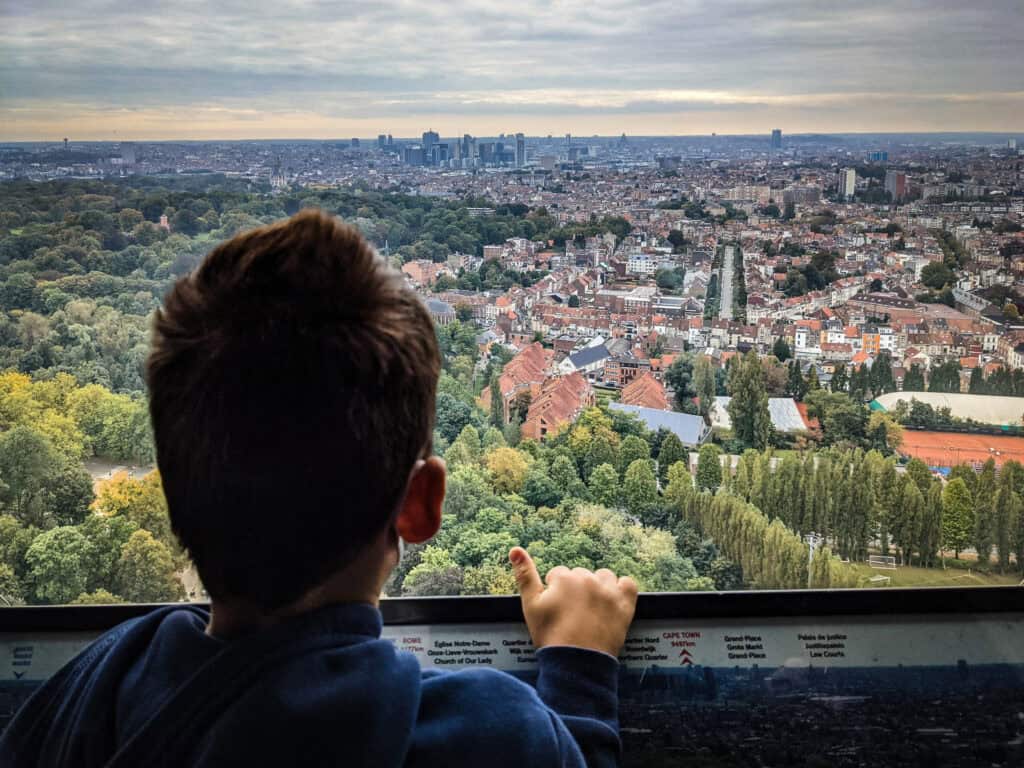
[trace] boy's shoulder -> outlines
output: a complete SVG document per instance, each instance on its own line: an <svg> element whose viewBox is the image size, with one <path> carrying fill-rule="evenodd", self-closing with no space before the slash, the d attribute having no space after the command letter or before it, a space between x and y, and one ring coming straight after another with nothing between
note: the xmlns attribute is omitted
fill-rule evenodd
<svg viewBox="0 0 1024 768"><path fill-rule="evenodd" d="M422 673L424 695L438 696L487 702L493 699L505 702L506 706L514 705L544 707L534 687L511 673L488 667L480 667L453 671L431 670Z"/></svg>
<svg viewBox="0 0 1024 768"><path fill-rule="evenodd" d="M429 755L436 765L439 753L452 751L453 765L480 765L493 762L496 755L502 755L502 765L510 757L517 756L528 765L543 765L558 756L558 739L554 720L556 716L541 700L534 688L510 674L488 668L447 672L424 672L414 751Z"/></svg>

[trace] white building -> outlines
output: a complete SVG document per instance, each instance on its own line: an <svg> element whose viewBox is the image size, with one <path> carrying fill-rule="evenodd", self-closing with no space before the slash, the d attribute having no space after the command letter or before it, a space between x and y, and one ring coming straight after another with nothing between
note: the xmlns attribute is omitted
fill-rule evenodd
<svg viewBox="0 0 1024 768"><path fill-rule="evenodd" d="M846 168L841 171L839 175L839 195L846 199L850 199L854 197L856 185L856 170L853 168Z"/></svg>
<svg viewBox="0 0 1024 768"><path fill-rule="evenodd" d="M879 351L887 351L894 357L898 346L898 335L894 332L892 328L886 327L878 327L879 343Z"/></svg>
<svg viewBox="0 0 1024 768"><path fill-rule="evenodd" d="M636 275L653 276L656 272L658 268L658 258L649 254L637 252L630 255L627 262L627 273Z"/></svg>

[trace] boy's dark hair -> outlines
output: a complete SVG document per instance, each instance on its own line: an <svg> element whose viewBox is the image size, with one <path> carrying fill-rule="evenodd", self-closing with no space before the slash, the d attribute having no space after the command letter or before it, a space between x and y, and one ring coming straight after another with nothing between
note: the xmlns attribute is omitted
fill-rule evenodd
<svg viewBox="0 0 1024 768"><path fill-rule="evenodd" d="M237 599L268 611L289 604L351 561L393 520L415 461L430 454L440 360L432 319L421 301L352 228L319 211L303 211L289 220L241 234L213 250L195 272L177 282L156 314L147 376L157 456L174 531L191 556L210 595L219 599Z"/></svg>

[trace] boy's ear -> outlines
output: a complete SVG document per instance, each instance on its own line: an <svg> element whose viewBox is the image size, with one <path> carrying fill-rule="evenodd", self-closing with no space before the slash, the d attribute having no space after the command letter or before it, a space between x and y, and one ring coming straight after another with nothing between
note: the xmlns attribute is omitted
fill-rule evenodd
<svg viewBox="0 0 1024 768"><path fill-rule="evenodd" d="M439 531L446 484L446 468L443 459L433 456L420 463L412 472L405 497L396 520L397 533L408 543L422 543L433 537Z"/></svg>

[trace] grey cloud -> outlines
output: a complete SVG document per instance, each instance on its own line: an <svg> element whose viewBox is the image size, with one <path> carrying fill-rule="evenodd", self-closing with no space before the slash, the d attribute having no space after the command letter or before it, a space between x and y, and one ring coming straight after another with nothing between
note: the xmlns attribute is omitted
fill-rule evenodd
<svg viewBox="0 0 1024 768"><path fill-rule="evenodd" d="M1018 0L968 4L906 0L842 3L805 0L649 0L539 0L427 3L400 0L360 3L319 0L229 0L225 2L140 0L129 5L111 0L8 0L0 9L0 116L15 106L74 103L127 107L246 103L260 109L312 107L326 116L376 108L383 117L403 109L430 116L454 109L466 114L520 113L585 117L596 113L709 111L757 112L758 104L658 99L596 104L592 98L558 104L521 102L514 108L489 102L466 104L458 99L464 91L508 93L549 89L595 95L607 91L705 90L775 97L804 94L942 94L1018 90L1024 22ZM834 111L844 106L811 102L809 108L790 103L791 109ZM377 103L372 94L406 97L404 106ZM885 127L886 112L876 109L880 129Z"/></svg>

